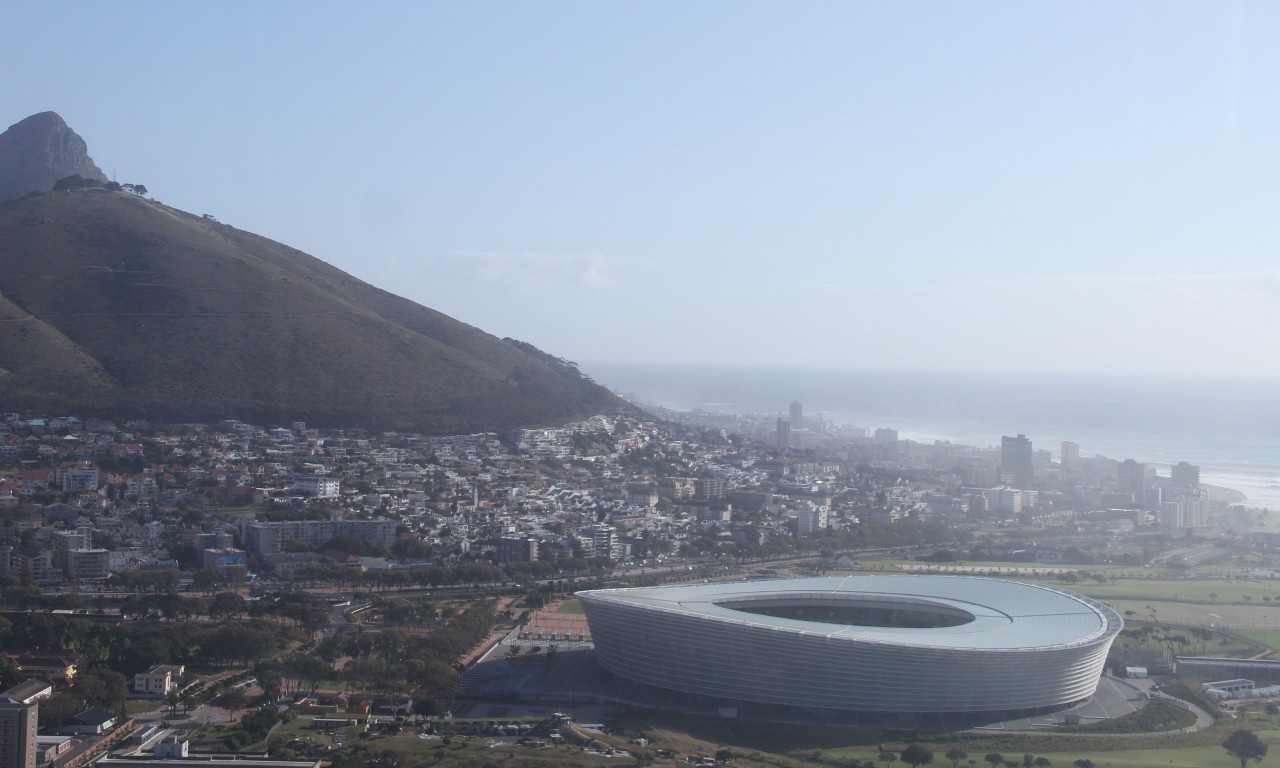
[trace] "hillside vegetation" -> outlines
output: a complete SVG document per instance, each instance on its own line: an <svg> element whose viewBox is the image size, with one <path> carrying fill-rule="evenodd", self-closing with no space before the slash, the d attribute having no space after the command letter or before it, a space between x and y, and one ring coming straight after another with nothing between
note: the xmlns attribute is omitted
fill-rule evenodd
<svg viewBox="0 0 1280 768"><path fill-rule="evenodd" d="M623 403L567 363L519 342L504 340L370 285L293 248L126 192L98 188L48 193L0 203L0 265L6 277L0 292L0 401L5 408L195 421L234 417L265 424L305 420L321 425L450 432L490 430L566 420L621 407Z"/></svg>

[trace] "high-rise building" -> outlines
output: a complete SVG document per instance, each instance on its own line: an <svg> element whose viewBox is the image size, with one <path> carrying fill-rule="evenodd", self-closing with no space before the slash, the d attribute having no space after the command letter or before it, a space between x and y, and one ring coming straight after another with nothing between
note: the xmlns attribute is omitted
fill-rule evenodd
<svg viewBox="0 0 1280 768"><path fill-rule="evenodd" d="M0 695L0 768L36 768L36 758L38 710L38 701L25 701L12 695L13 689Z"/></svg>
<svg viewBox="0 0 1280 768"><path fill-rule="evenodd" d="M1019 514L1034 507L1038 494L1038 492L1006 487L998 487L982 491L986 501L985 509L1015 514Z"/></svg>
<svg viewBox="0 0 1280 768"><path fill-rule="evenodd" d="M1020 489L1030 488L1034 484L1033 455L1032 442L1020 432L1016 437L1002 436L1000 469L1001 481Z"/></svg>
<svg viewBox="0 0 1280 768"><path fill-rule="evenodd" d="M1171 482L1175 489L1182 490L1195 490L1199 488L1200 480L1200 467L1184 461L1174 465L1171 469Z"/></svg>
<svg viewBox="0 0 1280 768"><path fill-rule="evenodd" d="M898 430L887 427L875 428L873 440L877 444L891 444L898 442Z"/></svg>
<svg viewBox="0 0 1280 768"><path fill-rule="evenodd" d="M77 531L57 531L52 538L53 544L53 566L65 570L70 551L79 550L88 548L88 542L83 534Z"/></svg>
<svg viewBox="0 0 1280 768"><path fill-rule="evenodd" d="M1175 529L1201 527L1205 525L1202 504L1197 500L1163 501L1157 509L1157 522L1161 527Z"/></svg>
<svg viewBox="0 0 1280 768"><path fill-rule="evenodd" d="M791 401L789 411L790 419L790 423L797 428L804 427L803 414L803 406L801 401Z"/></svg>
<svg viewBox="0 0 1280 768"><path fill-rule="evenodd" d="M518 536L505 536L499 540L499 557L501 563L532 562L538 559L538 542L537 538Z"/></svg>
<svg viewBox="0 0 1280 768"><path fill-rule="evenodd" d="M1064 441L1061 443L1060 458L1060 466L1064 472L1075 466L1079 461L1080 456L1078 443L1070 441Z"/></svg>
<svg viewBox="0 0 1280 768"><path fill-rule="evenodd" d="M801 506L797 511L797 533L801 536L813 535L828 526L828 509L824 506L810 503Z"/></svg>
<svg viewBox="0 0 1280 768"><path fill-rule="evenodd" d="M107 549L78 549L69 551L64 566L64 572L69 579L76 580L95 580L107 578L111 572L110 567L111 551Z"/></svg>
<svg viewBox="0 0 1280 768"><path fill-rule="evenodd" d="M608 524L600 523L583 527L580 531L580 535L588 538L591 542L596 557L607 557L617 560L616 546L618 542L615 528Z"/></svg>
<svg viewBox="0 0 1280 768"><path fill-rule="evenodd" d="M696 497L704 499L717 499L725 497L726 485L724 478L698 478L695 483Z"/></svg>
<svg viewBox="0 0 1280 768"><path fill-rule="evenodd" d="M790 422L780 417L777 419L776 436L776 442L778 450L784 451L790 449Z"/></svg>
<svg viewBox="0 0 1280 768"><path fill-rule="evenodd" d="M1126 459L1117 466L1117 493L1130 497L1134 503L1141 504L1145 503L1146 469L1145 465L1137 462L1132 459Z"/></svg>

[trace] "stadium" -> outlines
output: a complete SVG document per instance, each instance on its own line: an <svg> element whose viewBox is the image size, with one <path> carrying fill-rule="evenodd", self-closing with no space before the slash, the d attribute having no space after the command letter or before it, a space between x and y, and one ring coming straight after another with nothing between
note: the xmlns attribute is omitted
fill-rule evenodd
<svg viewBox="0 0 1280 768"><path fill-rule="evenodd" d="M1110 647L1124 622L1113 609L1085 597L1051 588L997 579L922 575L869 575L584 591L578 594L591 629L599 664L613 675L636 683L727 704L917 717L1007 713L1020 716L1063 708L1089 698L1097 687Z"/></svg>

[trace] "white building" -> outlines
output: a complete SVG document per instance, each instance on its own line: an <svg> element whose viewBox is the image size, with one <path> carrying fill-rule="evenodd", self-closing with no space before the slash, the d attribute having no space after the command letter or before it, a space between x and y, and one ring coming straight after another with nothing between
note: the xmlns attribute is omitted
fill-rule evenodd
<svg viewBox="0 0 1280 768"><path fill-rule="evenodd" d="M1037 497L1037 492L1001 486L996 488L986 489L983 493L988 509L1007 513L1015 515L1034 507Z"/></svg>
<svg viewBox="0 0 1280 768"><path fill-rule="evenodd" d="M804 503L797 511L797 535L802 536L813 535L819 531L827 528L829 523L829 512L827 507L811 503Z"/></svg>
<svg viewBox="0 0 1280 768"><path fill-rule="evenodd" d="M335 498L339 496L340 483L338 479L328 477L308 475L296 475L290 490L301 494L317 498Z"/></svg>
<svg viewBox="0 0 1280 768"><path fill-rule="evenodd" d="M1176 529L1201 527L1205 525L1203 506L1199 500L1162 501L1156 513L1158 523L1161 528Z"/></svg>

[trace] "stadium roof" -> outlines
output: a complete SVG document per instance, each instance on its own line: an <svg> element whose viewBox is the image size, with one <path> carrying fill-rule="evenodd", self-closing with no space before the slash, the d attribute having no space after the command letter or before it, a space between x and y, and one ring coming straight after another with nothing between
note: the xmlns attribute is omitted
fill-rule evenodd
<svg viewBox="0 0 1280 768"><path fill-rule="evenodd" d="M1118 630L1119 616L1087 598L1045 586L988 578L922 575L862 575L854 576L768 581L725 582L596 591L590 594L596 599L756 626L771 626L790 631L870 643L927 648L1027 650L1069 646L1090 642ZM860 602L869 601L903 605L918 610L968 614L973 619L951 626L927 627L864 626L761 615L732 607L735 602L776 600L797 603L815 599Z"/></svg>

